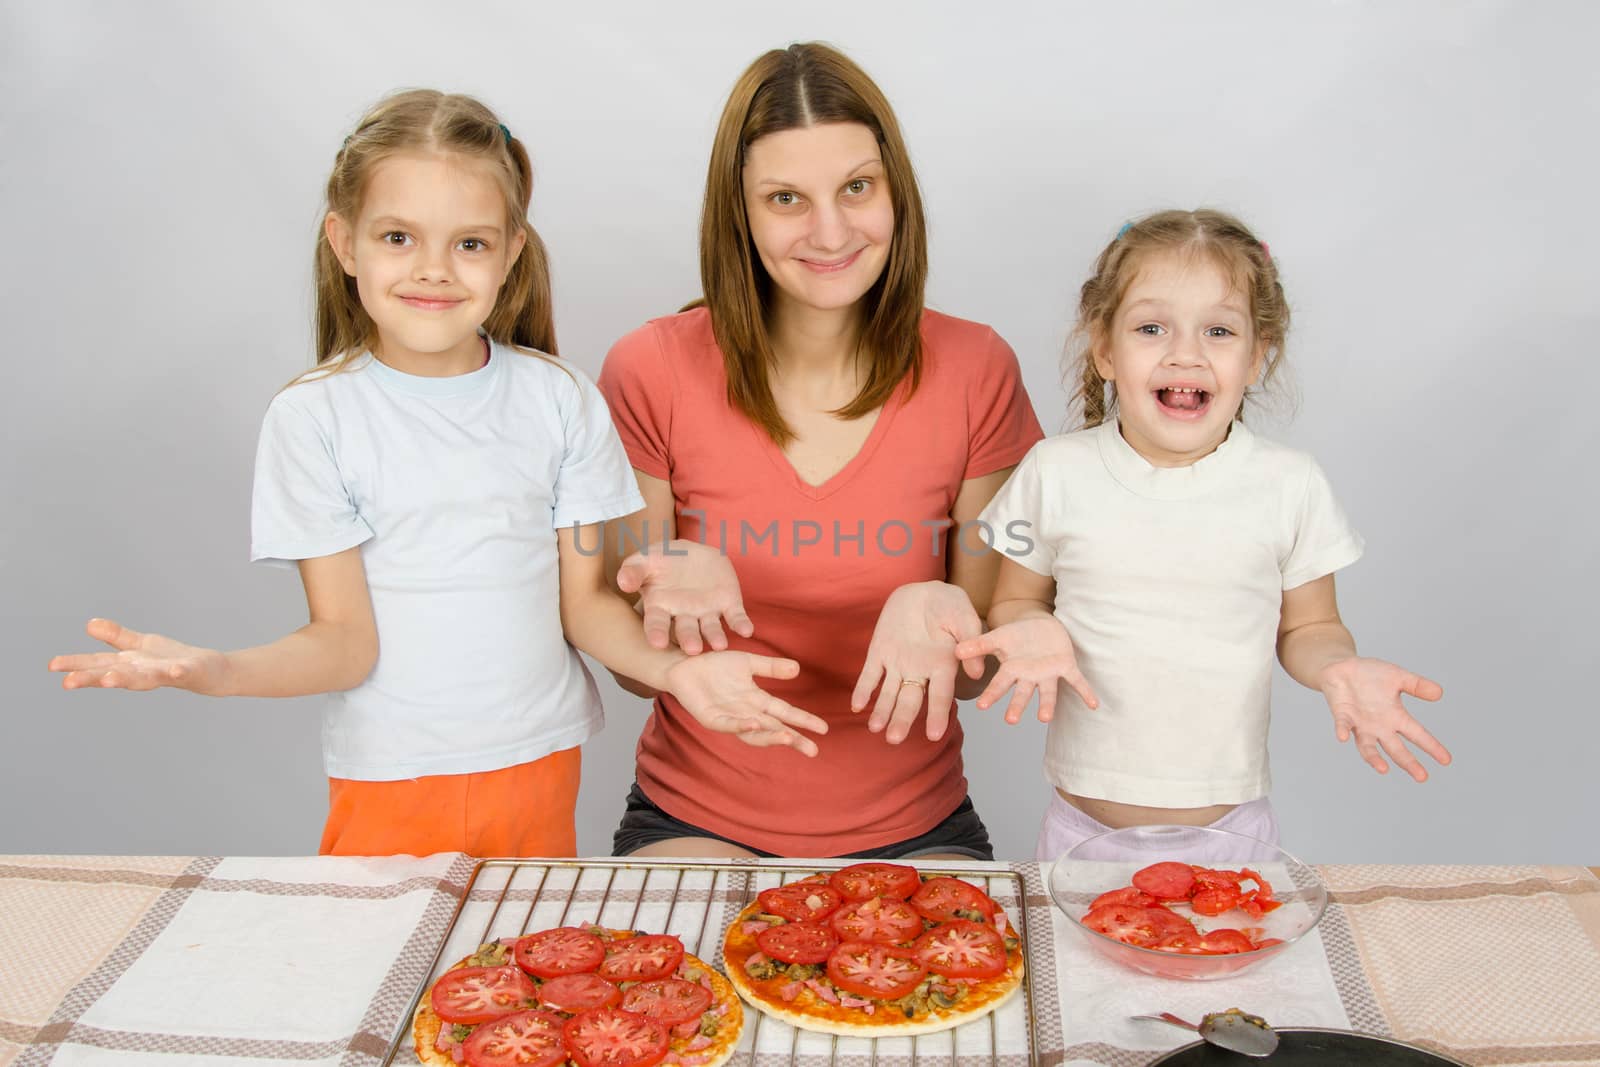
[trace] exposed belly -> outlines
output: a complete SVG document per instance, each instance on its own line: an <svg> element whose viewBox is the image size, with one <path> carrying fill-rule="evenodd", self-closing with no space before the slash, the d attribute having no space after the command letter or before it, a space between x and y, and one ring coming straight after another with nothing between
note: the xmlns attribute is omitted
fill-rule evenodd
<svg viewBox="0 0 1600 1067"><path fill-rule="evenodd" d="M1081 797L1057 788L1057 793L1068 803L1111 829L1142 825L1171 824L1190 826L1204 826L1216 821L1238 805L1222 804L1191 808L1164 808L1127 804L1102 799Z"/></svg>

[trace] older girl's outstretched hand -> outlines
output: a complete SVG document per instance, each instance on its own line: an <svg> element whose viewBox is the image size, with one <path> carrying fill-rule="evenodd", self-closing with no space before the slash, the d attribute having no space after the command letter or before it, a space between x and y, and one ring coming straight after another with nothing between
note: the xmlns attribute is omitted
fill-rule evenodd
<svg viewBox="0 0 1600 1067"><path fill-rule="evenodd" d="M158 634L133 631L109 619L94 618L87 623L86 630L90 636L112 647L115 651L56 656L49 662L49 670L65 674L62 683L65 689L94 687L148 690L165 686L210 695L220 695L227 666L226 657L221 651L188 645Z"/></svg>
<svg viewBox="0 0 1600 1067"><path fill-rule="evenodd" d="M715 548L691 540L677 539L625 557L617 574L617 587L625 593L640 593L646 638L652 647L666 649L674 637L679 647L692 657L708 647L718 651L729 648L723 622L738 635L750 638L755 630L745 611L737 576L729 558Z"/></svg>
<svg viewBox="0 0 1600 1067"><path fill-rule="evenodd" d="M1425 781L1429 774L1404 742L1408 741L1442 765L1448 765L1452 758L1448 750L1408 712L1401 699L1403 694L1431 702L1442 698L1443 688L1435 682L1383 660L1353 656L1333 663L1323 669L1319 685L1332 713L1338 741L1342 743L1354 737L1359 754L1379 773L1388 773L1389 766L1384 754L1419 783Z"/></svg>
<svg viewBox="0 0 1600 1067"><path fill-rule="evenodd" d="M666 671L667 688L696 720L709 730L734 734L751 746L787 745L807 756L817 755L817 744L799 730L825 734L828 724L817 716L793 706L755 685L755 677L788 679L797 676L800 667L796 661L737 651L720 651L685 657Z"/></svg>
<svg viewBox="0 0 1600 1067"><path fill-rule="evenodd" d="M1015 689L1004 716L1007 723L1017 724L1036 689L1039 696L1038 719L1046 723L1053 717L1059 681L1065 681L1091 709L1098 707L1098 700L1078 667L1070 637L1061 622L1052 615L1029 617L1004 624L987 633L958 645L956 653L964 663L981 662L986 655L994 655L1000 661L999 669L975 704L984 711L995 704L1008 689Z"/></svg>

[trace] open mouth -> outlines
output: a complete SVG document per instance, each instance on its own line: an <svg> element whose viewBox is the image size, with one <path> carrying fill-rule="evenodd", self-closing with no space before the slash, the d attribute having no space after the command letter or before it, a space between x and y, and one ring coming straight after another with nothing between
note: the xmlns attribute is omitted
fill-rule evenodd
<svg viewBox="0 0 1600 1067"><path fill-rule="evenodd" d="M1204 413L1208 408L1213 394L1196 387L1172 387L1155 390L1155 397L1164 411L1179 417L1194 417Z"/></svg>

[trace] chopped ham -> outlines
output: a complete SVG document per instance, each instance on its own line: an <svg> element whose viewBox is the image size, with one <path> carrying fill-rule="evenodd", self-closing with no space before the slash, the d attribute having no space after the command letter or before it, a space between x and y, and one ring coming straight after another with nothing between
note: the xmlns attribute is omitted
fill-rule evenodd
<svg viewBox="0 0 1600 1067"><path fill-rule="evenodd" d="M807 979L804 984L824 1000L833 1004L840 1004L839 998L831 988L815 979Z"/></svg>
<svg viewBox="0 0 1600 1067"><path fill-rule="evenodd" d="M781 998L786 1002L792 1002L804 987L804 982L798 981L793 981L780 988L779 993Z"/></svg>
<svg viewBox="0 0 1600 1067"><path fill-rule="evenodd" d="M866 999L858 998L845 994L841 994L839 998L839 1004L844 1007L857 1008L864 1008L871 1005L872 1001Z"/></svg>
<svg viewBox="0 0 1600 1067"><path fill-rule="evenodd" d="M1004 910L997 910L993 918L993 924L996 932L1003 937L1007 934L1007 918Z"/></svg>
<svg viewBox="0 0 1600 1067"><path fill-rule="evenodd" d="M681 1038L689 1038L693 1037L698 1033L700 1024L699 1019L695 1018L687 1021L673 1028L671 1032L673 1036Z"/></svg>
<svg viewBox="0 0 1600 1067"><path fill-rule="evenodd" d="M462 1044L453 1037L454 1026L447 1022L442 1022L435 1044L436 1050L450 1055L455 1063L464 1063L464 1050Z"/></svg>
<svg viewBox="0 0 1600 1067"><path fill-rule="evenodd" d="M685 1051L690 1052L697 1052L702 1050L711 1046L712 1042L711 1038L703 1035L698 1036L685 1047Z"/></svg>
<svg viewBox="0 0 1600 1067"><path fill-rule="evenodd" d="M748 936L756 936L770 928L770 924L752 919L741 924L741 931Z"/></svg>

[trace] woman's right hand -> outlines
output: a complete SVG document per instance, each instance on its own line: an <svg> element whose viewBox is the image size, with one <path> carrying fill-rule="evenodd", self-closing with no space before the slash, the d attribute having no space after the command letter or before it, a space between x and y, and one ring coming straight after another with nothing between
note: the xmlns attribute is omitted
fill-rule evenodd
<svg viewBox="0 0 1600 1067"><path fill-rule="evenodd" d="M50 661L48 670L65 674L62 684L65 689L92 687L148 690L164 686L183 689L206 695L220 695L227 670L226 655L221 651L188 645L155 633L144 633L128 629L111 620L96 618L88 622L86 629L88 635L107 644L118 651L57 656Z"/></svg>
<svg viewBox="0 0 1600 1067"><path fill-rule="evenodd" d="M755 630L744 609L738 579L730 560L719 550L692 540L676 539L661 546L651 546L624 559L617 574L617 587L626 594L639 593L646 638L651 647L667 649L675 636L678 646L691 657L700 654L707 645L718 652L729 648L722 620L738 635L749 638Z"/></svg>
<svg viewBox="0 0 1600 1067"><path fill-rule="evenodd" d="M1036 688L1039 694L1038 719L1045 723L1052 719L1056 703L1058 681L1063 680L1078 694L1088 708L1095 709L1099 701L1078 667L1070 637L1061 622L1052 615L1042 614L1006 623L976 638L961 642L956 649L957 658L967 661L993 655L1000 661L999 670L976 702L978 709L986 710L995 704L1008 688L1016 687L1005 714L1006 722L1014 725L1018 723Z"/></svg>
<svg viewBox="0 0 1600 1067"><path fill-rule="evenodd" d="M795 707L755 685L755 677L790 679L797 676L800 665L791 659L769 657L746 652L724 651L682 658L666 671L666 688L700 724L713 731L736 734L740 740L753 746L788 745L808 757L818 754L815 742L797 731L806 730L825 735L829 726L819 717Z"/></svg>

